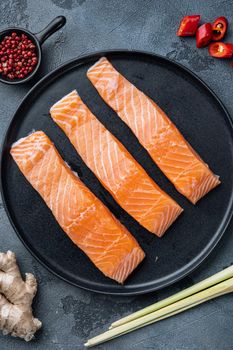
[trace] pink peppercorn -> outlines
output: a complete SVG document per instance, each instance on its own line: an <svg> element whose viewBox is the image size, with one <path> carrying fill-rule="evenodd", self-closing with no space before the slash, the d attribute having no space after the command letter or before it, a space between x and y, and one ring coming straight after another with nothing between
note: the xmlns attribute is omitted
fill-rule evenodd
<svg viewBox="0 0 233 350"><path fill-rule="evenodd" d="M19 34L12 32L11 34L4 37L0 43L0 73L4 76L11 80L16 79L21 79L25 78L28 74L32 72L36 65L38 61L36 47L31 39L24 34Z"/></svg>

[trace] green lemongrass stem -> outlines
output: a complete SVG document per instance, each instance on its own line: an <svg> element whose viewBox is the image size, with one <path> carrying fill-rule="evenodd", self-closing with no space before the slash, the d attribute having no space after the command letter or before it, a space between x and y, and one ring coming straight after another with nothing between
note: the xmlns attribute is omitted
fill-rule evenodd
<svg viewBox="0 0 233 350"><path fill-rule="evenodd" d="M127 323L120 326L107 331L87 341L84 345L88 347L94 346L120 336L163 319L184 311L206 301L228 293L233 292L233 277L200 292L178 301L161 309Z"/></svg>
<svg viewBox="0 0 233 350"><path fill-rule="evenodd" d="M202 281L188 288L169 297L153 304L118 320L112 323L109 329L111 329L127 323L131 321L146 315L167 306L178 301L196 293L203 290L232 277L233 277L233 265L221 271Z"/></svg>

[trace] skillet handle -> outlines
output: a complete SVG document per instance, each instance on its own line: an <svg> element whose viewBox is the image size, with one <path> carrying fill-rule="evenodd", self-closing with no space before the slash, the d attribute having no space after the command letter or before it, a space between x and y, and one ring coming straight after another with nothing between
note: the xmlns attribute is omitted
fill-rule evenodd
<svg viewBox="0 0 233 350"><path fill-rule="evenodd" d="M40 44L43 44L44 41L54 33L65 25L66 21L66 18L63 16L59 16L55 18L43 29L43 30L38 33L34 33L37 38Z"/></svg>

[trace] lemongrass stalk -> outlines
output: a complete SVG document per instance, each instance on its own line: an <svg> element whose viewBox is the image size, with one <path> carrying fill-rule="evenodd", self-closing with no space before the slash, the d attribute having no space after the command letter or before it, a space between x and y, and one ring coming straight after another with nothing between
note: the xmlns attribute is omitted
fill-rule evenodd
<svg viewBox="0 0 233 350"><path fill-rule="evenodd" d="M107 341L148 325L186 310L193 307L206 301L217 297L221 295L233 292L233 278L224 281L200 292L190 296L149 314L122 325L118 327L112 329L89 340L84 344L87 348Z"/></svg>
<svg viewBox="0 0 233 350"><path fill-rule="evenodd" d="M160 309L180 300L185 298L198 292L205 289L232 277L233 277L233 265L221 271L202 281L190 287L171 296L142 309L116 321L111 324L110 329L117 327L138 318Z"/></svg>

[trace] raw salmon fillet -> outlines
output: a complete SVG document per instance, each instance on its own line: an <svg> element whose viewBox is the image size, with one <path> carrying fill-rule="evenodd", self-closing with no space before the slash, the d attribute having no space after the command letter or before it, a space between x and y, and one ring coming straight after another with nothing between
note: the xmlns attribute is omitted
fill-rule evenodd
<svg viewBox="0 0 233 350"><path fill-rule="evenodd" d="M182 209L178 204L159 188L125 148L105 127L91 112L88 108L82 101L76 91L72 91L53 106L50 110L51 115L53 119L61 128L66 134L86 164L95 174L101 182L123 208L143 226L158 236L162 236L166 230L178 216L181 213Z"/></svg>
<svg viewBox="0 0 233 350"><path fill-rule="evenodd" d="M173 183L177 190L185 196L194 204L211 190L220 184L219 177L214 174L184 138L176 127L156 103L139 90L118 72L106 58L102 58L88 70L87 76L104 100L134 132L140 142L145 148L158 166L168 178Z"/></svg>
<svg viewBox="0 0 233 350"><path fill-rule="evenodd" d="M76 245L85 252L90 259L101 272L120 283L122 283L144 258L145 254L131 234L127 230L110 212L101 202L80 180L70 169L60 156L52 142L42 131L38 131L25 138L21 139L12 146L11 150L11 154L19 168L26 178L34 188L42 197L52 212L58 223Z"/></svg>

